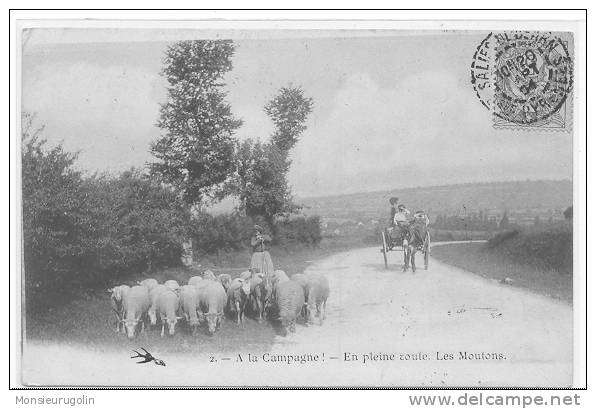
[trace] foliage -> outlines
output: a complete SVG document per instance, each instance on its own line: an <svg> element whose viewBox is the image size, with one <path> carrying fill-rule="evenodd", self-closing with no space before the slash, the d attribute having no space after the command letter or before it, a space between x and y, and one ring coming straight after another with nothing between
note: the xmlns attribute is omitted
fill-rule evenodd
<svg viewBox="0 0 596 409"><path fill-rule="evenodd" d="M314 247L318 245L322 239L321 224L318 216L311 216L309 217L297 217L282 221L277 224L276 227L275 243L284 246L293 246L297 244L301 244Z"/></svg>
<svg viewBox="0 0 596 409"><path fill-rule="evenodd" d="M208 254L215 254L223 250L223 252L247 248L253 231L253 223L250 219L237 213L219 215L215 216L206 213L202 213L193 218L191 225L191 232L193 240L193 249L199 257Z"/></svg>
<svg viewBox="0 0 596 409"><path fill-rule="evenodd" d="M517 262L533 265L540 269L553 269L562 273L572 273L573 269L573 224L567 220L554 223L513 229L504 231L488 241L486 248Z"/></svg>
<svg viewBox="0 0 596 409"><path fill-rule="evenodd" d="M569 302L573 302L573 277L556 270L551 267L546 267L542 264L536 264L537 260L531 257L521 258L511 258L509 254L502 252L497 249L489 249L482 243L459 243L441 245L433 248L433 257L443 262L479 275L485 278L517 287L525 288L547 296L558 298Z"/></svg>
<svg viewBox="0 0 596 409"><path fill-rule="evenodd" d="M438 214L435 220L431 225L432 228L447 230L464 230L485 231L489 231L498 229L498 223L493 219L489 219L488 215L486 211L481 210L478 212L472 212L463 217L456 215L447 216L446 214L442 213Z"/></svg>
<svg viewBox="0 0 596 409"><path fill-rule="evenodd" d="M81 223L83 209L84 187L80 172L76 171L73 166L77 155L65 152L61 145L51 148L47 147L47 141L39 137L43 128L33 129L33 117L25 115L23 119L22 146L22 208L24 260L26 272L26 281L28 285L37 287L59 283L77 266L76 257L82 253L80 240L87 230Z"/></svg>
<svg viewBox="0 0 596 409"><path fill-rule="evenodd" d="M281 154L285 154L285 161L290 151L298 141L300 136L306 128L305 123L313 107L313 102L312 98L306 97L303 90L299 87L288 86L280 89L278 93L265 107L265 111L274 123L275 129L271 139L271 144L277 148Z"/></svg>
<svg viewBox="0 0 596 409"><path fill-rule="evenodd" d="M169 82L167 103L161 105L158 126L166 132L151 146L151 152L158 161L151 164L152 171L179 189L188 204L199 204L209 197L219 196L221 186L227 179L233 166L234 141L232 136L243 122L233 117L230 106L225 99L227 94L223 89L223 76L232 69L231 59L234 53L234 44L228 40L198 40L178 42L168 47L164 61L163 75Z"/></svg>
<svg viewBox="0 0 596 409"><path fill-rule="evenodd" d="M137 170L124 171L118 178L105 177L89 179L87 183L95 192L95 206L88 212L90 219L98 222L102 228L98 235L100 271L111 271L113 275L131 270L150 269L153 264L177 264L181 255L182 243L187 235L187 228L190 218L190 214L185 203L181 201L172 189L161 185L153 179Z"/></svg>
<svg viewBox="0 0 596 409"><path fill-rule="evenodd" d="M289 157L290 150L294 147L302 133L307 128L304 124L312 110L313 104L312 99L305 96L303 90L299 87L282 87L278 94L265 107L265 111L274 123L275 130L268 143L250 140L237 144L235 156L236 160L236 171L228 186L228 192L238 197L241 203L240 210L244 211L248 217L264 217L270 225L274 224L277 217L285 217L299 209L293 202L293 197L287 181L287 174L291 164Z"/></svg>
<svg viewBox="0 0 596 409"><path fill-rule="evenodd" d="M488 240L487 245L488 248L492 248L497 247L510 240L514 238L520 234L521 229L518 227L513 229L507 230L500 232L490 239Z"/></svg>
<svg viewBox="0 0 596 409"><path fill-rule="evenodd" d="M287 183L284 161L273 145L248 140L238 145L236 152L236 174L231 186L231 190L238 198L241 204L241 209L249 217L253 218L261 216L265 218L268 224L273 224L276 216L287 216L298 208L293 204L291 192Z"/></svg>
<svg viewBox="0 0 596 409"><path fill-rule="evenodd" d="M253 233L254 219L236 212L229 214L223 214L215 216L205 213L201 213L194 217L191 223L191 228L193 240L193 249L199 257L209 255L241 250L250 248L250 239ZM273 244L283 246L299 245L314 246L319 244L322 237L319 217L295 217L290 219L281 219L273 226L268 226L257 219L259 223L264 224L266 229L270 227L273 232Z"/></svg>
<svg viewBox="0 0 596 409"><path fill-rule="evenodd" d="M178 263L190 216L186 204L179 199L175 192L136 170L124 172L119 177L97 176L85 177L75 169L76 155L66 152L60 144L50 149L42 138L25 125L22 137L22 177L24 268L28 302L41 303L48 294L104 284L116 277L150 268L152 264L173 264Z"/></svg>

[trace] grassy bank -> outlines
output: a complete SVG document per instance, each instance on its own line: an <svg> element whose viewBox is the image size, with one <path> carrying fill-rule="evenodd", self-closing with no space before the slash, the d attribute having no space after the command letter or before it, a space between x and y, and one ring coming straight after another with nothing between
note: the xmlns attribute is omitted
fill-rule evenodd
<svg viewBox="0 0 596 409"><path fill-rule="evenodd" d="M484 277L510 283L511 285L523 288L571 303L573 296L573 272L572 227L571 223L564 222L556 224L526 228L518 228L501 233L486 243L464 243L450 244L436 247L432 251L433 256L442 261L460 268L477 273Z"/></svg>
<svg viewBox="0 0 596 409"><path fill-rule="evenodd" d="M90 289L75 295L66 295L53 301L52 306L44 310L26 314L26 340L80 344L97 350L114 349L129 349L142 346L150 350L188 353L199 352L203 353L231 351L263 352L269 349L278 330L270 323L259 323L251 318L247 319L242 327L238 328L233 319L226 319L221 329L213 337L202 333L195 337L190 336L182 324L173 338L168 337L160 338L158 329L150 331L131 342L122 334L116 334L114 315L111 310L109 295L105 288ZM294 248L272 248L271 253L275 268L285 270L289 275L303 271L316 260L336 252L362 247L367 245L361 238L324 239L317 248L304 247ZM157 269L149 275L162 282L169 279L175 279L182 283L186 283L188 278L208 268L217 273L228 273L235 277L247 268L250 262L250 253L246 251L207 256L198 261L197 265L189 268L179 267ZM140 275L133 275L112 283L133 285L136 281L147 277Z"/></svg>

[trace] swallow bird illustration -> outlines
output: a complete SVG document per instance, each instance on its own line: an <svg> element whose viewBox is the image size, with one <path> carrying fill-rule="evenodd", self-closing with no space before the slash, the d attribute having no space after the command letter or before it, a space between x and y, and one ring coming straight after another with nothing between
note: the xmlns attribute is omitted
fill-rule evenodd
<svg viewBox="0 0 596 409"><path fill-rule="evenodd" d="M141 361L135 362L138 364L142 364L150 362L152 362L157 365L162 366L166 366L165 362L152 356L152 354L148 352L145 348L141 348L145 353L146 354L142 354L135 350L132 351L137 354L137 355L130 357L131 359L138 358L145 358Z"/></svg>

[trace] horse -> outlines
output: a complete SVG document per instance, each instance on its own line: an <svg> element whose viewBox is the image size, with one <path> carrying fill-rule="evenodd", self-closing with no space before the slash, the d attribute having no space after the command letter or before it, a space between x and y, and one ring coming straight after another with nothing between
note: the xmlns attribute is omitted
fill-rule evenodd
<svg viewBox="0 0 596 409"><path fill-rule="evenodd" d="M404 255L404 262L403 271L406 272L408 267L410 258L409 245L411 233L410 228L410 224L399 224L394 227L393 234L391 241L397 245L401 244L403 249Z"/></svg>
<svg viewBox="0 0 596 409"><path fill-rule="evenodd" d="M413 271L411 272L416 272L415 254L419 250L423 250L425 245L428 229L425 222L415 220L410 223L408 231L408 238L407 245L404 241L404 272L406 271L410 263ZM427 258L425 258L425 268L427 268Z"/></svg>

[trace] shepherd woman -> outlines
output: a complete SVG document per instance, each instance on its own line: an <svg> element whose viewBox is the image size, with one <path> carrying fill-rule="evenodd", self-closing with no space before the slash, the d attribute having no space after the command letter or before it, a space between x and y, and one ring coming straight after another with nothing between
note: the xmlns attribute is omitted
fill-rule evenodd
<svg viewBox="0 0 596 409"><path fill-rule="evenodd" d="M251 245L253 250L253 254L251 260L251 270L262 273L266 275L272 275L274 271L272 260L268 250L272 239L270 235L265 233L263 228L258 225L254 225L255 233L251 239Z"/></svg>

